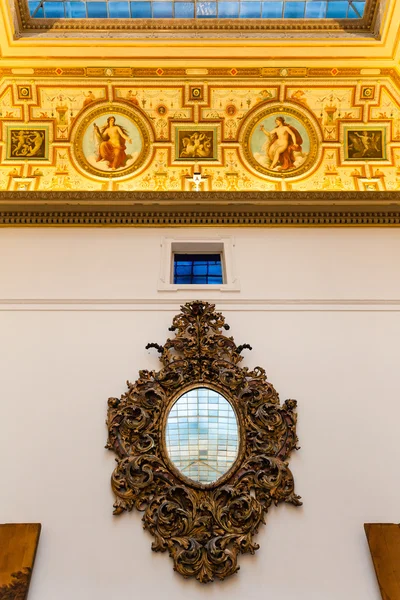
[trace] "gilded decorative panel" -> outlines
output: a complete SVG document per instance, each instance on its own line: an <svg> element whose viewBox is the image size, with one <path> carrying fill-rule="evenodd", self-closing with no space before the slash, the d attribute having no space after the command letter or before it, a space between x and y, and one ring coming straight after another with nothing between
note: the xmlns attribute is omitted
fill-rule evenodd
<svg viewBox="0 0 400 600"><path fill-rule="evenodd" d="M121 69L113 68L63 69L37 68L29 78L14 76L3 70L0 82L0 190L59 191L191 191L193 170L200 169L202 176L201 191L331 191L400 190L400 96L396 72L381 70L380 78L363 76L359 70L267 68L263 69L209 68L207 76L184 77L184 69L161 68Z"/></svg>

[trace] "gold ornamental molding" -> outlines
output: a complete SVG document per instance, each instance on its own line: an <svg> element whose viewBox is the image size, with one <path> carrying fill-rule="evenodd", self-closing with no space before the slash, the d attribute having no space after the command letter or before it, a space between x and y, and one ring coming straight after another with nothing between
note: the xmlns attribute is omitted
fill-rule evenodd
<svg viewBox="0 0 400 600"><path fill-rule="evenodd" d="M254 539L272 505L282 502L300 506L300 497L295 493L293 476L288 466L288 460L293 450L297 450L296 420L296 400L289 399L281 405L278 394L260 366L253 370L240 366L242 350L252 348L247 344L236 345L232 337L227 337L223 331L229 329L222 314L215 311L215 304L195 300L184 305L169 329L176 334L163 344L149 343L146 348L154 348L160 352L161 371L140 370L136 383L128 383L128 391L119 398L108 398L108 441L106 447L117 455L117 465L111 477L112 490L116 498L114 505L114 515L135 509L143 513L143 527L154 537L152 551L168 552L174 563L174 570L186 578L195 578L202 583L225 578L237 572L239 554L253 553L260 547Z"/></svg>
<svg viewBox="0 0 400 600"><path fill-rule="evenodd" d="M78 31L83 35L91 32L102 33L106 31L119 32L132 36L136 34L146 36L150 33L156 36L158 31L164 36L172 36L178 32L183 32L186 37L194 37L202 33L207 37L212 33L216 34L220 33L227 37L237 37L246 33L260 37L269 33L281 35L312 35L324 33L328 34L336 33L341 36L345 35L364 34L377 39L378 35L375 29L379 10L382 6L384 0L366 0L366 5L363 17L354 19L222 19L215 18L207 19L107 19L48 19L31 17L27 0L16 0L15 5L18 18L18 29L15 37L21 37L34 31L42 34L49 31L54 38L59 32L65 37L74 37Z"/></svg>
<svg viewBox="0 0 400 600"><path fill-rule="evenodd" d="M277 192L126 192L117 191L73 192L36 192L0 192L0 226L77 226L190 227L213 226L217 227L234 226L262 227L303 226L321 227L330 226L360 226L400 227L400 192L373 191L367 192L299 192L295 191Z"/></svg>
<svg viewBox="0 0 400 600"><path fill-rule="evenodd" d="M373 66L372 70L364 67L331 67L308 67L304 66L288 67L283 65L279 67L239 66L211 66L196 68L180 66L170 67L161 62L162 66L130 67L121 67L110 65L91 67L69 66L55 67L22 67L0 66L0 78L12 78L25 80L27 76L37 78L55 78L60 80L73 78L78 79L100 79L121 80L155 78L161 81L168 79L176 79L181 80L182 77L189 77L193 79L215 78L219 80L226 79L231 81L250 78L291 80L292 79L323 79L327 78L333 81L344 78L353 79L357 77L374 80L377 76L391 78L394 83L400 87L400 77L398 72L395 68L379 67Z"/></svg>

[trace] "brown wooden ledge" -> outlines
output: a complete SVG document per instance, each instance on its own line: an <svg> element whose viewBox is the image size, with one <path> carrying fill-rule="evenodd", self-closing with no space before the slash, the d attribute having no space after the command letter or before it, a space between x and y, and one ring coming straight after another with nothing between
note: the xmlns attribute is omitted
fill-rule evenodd
<svg viewBox="0 0 400 600"><path fill-rule="evenodd" d="M138 226L145 227L164 226L318 226L400 226L400 192L202 192L81 192L77 191L53 192L0 192L0 226Z"/></svg>

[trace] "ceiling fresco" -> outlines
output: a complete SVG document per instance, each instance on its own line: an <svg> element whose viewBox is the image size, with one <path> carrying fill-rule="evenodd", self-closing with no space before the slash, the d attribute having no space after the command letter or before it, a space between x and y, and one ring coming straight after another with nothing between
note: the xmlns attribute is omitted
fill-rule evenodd
<svg viewBox="0 0 400 600"><path fill-rule="evenodd" d="M206 80L200 77L185 80L174 70L137 69L131 78L111 67L96 71L39 69L33 78L9 76L3 68L0 89L1 134L0 149L0 190L59 191L73 190L100 191L189 191L193 189L193 172L201 172L203 191L394 191L400 189L400 102L399 79L396 72L382 69L379 78L336 69L305 70L284 69L269 75L255 69L243 73L210 71Z"/></svg>

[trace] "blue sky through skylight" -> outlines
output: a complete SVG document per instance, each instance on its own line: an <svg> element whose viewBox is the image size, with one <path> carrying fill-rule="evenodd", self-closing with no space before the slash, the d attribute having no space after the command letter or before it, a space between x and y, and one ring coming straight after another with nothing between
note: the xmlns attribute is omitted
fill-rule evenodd
<svg viewBox="0 0 400 600"><path fill-rule="evenodd" d="M364 15L365 1L337 0L236 0L229 1L221 0L103 0L29 0L29 6L31 17L57 19L61 18L84 19L104 18L135 19L141 18L150 19L164 18L187 19L197 18L204 19L208 18L285 19L355 19L360 18Z"/></svg>

